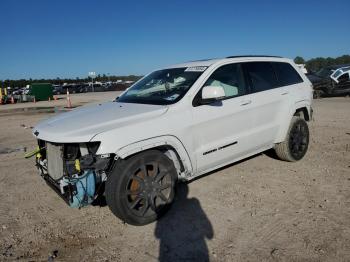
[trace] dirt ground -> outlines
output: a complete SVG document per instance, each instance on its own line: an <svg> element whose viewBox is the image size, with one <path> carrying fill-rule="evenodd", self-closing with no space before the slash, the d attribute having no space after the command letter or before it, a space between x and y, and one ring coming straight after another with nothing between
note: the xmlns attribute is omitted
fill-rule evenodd
<svg viewBox="0 0 350 262"><path fill-rule="evenodd" d="M13 105L0 106L0 260L47 261L141 261L206 261L350 261L350 98L327 98L314 101L314 120L310 122L311 140L309 151L304 159L296 163L283 162L262 154L212 173L179 188L177 200L168 213L156 223L141 227L127 225L112 215L107 206L91 206L79 210L69 208L45 183L38 175L32 159L23 158L25 148L30 149L36 145L30 128L40 120L53 115L53 110L44 109L37 112L20 108L62 106L66 102L62 100L17 106ZM116 92L76 95L72 97L73 105L114 99Z"/></svg>

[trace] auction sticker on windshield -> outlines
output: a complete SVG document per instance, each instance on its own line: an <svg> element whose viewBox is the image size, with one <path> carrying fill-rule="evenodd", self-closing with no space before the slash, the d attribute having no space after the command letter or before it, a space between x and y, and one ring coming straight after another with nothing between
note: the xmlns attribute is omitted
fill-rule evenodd
<svg viewBox="0 0 350 262"><path fill-rule="evenodd" d="M190 67L186 68L185 72L203 72L208 68L205 66L196 66L194 67Z"/></svg>
<svg viewBox="0 0 350 262"><path fill-rule="evenodd" d="M180 94L173 94L173 95L163 99L166 99L164 100L172 101L176 99L179 95Z"/></svg>

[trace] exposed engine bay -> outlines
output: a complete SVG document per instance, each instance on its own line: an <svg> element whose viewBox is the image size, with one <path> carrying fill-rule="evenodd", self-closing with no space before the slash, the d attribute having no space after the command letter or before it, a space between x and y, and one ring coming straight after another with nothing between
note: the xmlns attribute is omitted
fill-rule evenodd
<svg viewBox="0 0 350 262"><path fill-rule="evenodd" d="M64 199L69 206L76 208L80 208L89 205L99 196L103 194L104 186L107 176L106 172L108 172L114 156L110 154L102 155L95 155L100 144L99 142L79 143L67 143L63 144L47 142L48 141L38 140L38 148L35 153L36 159L36 165L40 174L48 184L52 188Z"/></svg>

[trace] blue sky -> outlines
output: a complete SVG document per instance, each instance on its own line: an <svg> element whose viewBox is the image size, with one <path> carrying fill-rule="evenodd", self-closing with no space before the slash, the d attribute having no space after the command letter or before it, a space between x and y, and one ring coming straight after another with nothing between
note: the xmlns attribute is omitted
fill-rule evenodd
<svg viewBox="0 0 350 262"><path fill-rule="evenodd" d="M279 55L293 58L298 55L308 58L320 56L337 56L350 53L350 34L348 28L350 24L350 1L346 0L302 1L298 0L290 1L218 1L175 1L114 1L62 0L58 1L22 0L0 0L0 79L71 77L85 77L89 71L119 75L134 74L142 74L165 65L191 60L245 54L260 54Z"/></svg>

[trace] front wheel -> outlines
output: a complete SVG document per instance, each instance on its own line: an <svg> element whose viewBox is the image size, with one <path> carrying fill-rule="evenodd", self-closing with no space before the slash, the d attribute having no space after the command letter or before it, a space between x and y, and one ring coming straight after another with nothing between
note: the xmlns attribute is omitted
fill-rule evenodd
<svg viewBox="0 0 350 262"><path fill-rule="evenodd" d="M309 143L309 129L306 121L302 118L297 116L293 116L292 120L289 127L285 141L282 142L275 145L275 151L277 156L282 160L292 162L298 161L304 157L307 151Z"/></svg>
<svg viewBox="0 0 350 262"><path fill-rule="evenodd" d="M136 225L144 225L153 222L165 212L173 200L175 192L175 186L177 175L176 170L172 162L169 158L159 151L153 150L149 150L136 155L117 163L114 169L106 181L106 198L108 206L114 214L122 220L129 224Z"/></svg>

